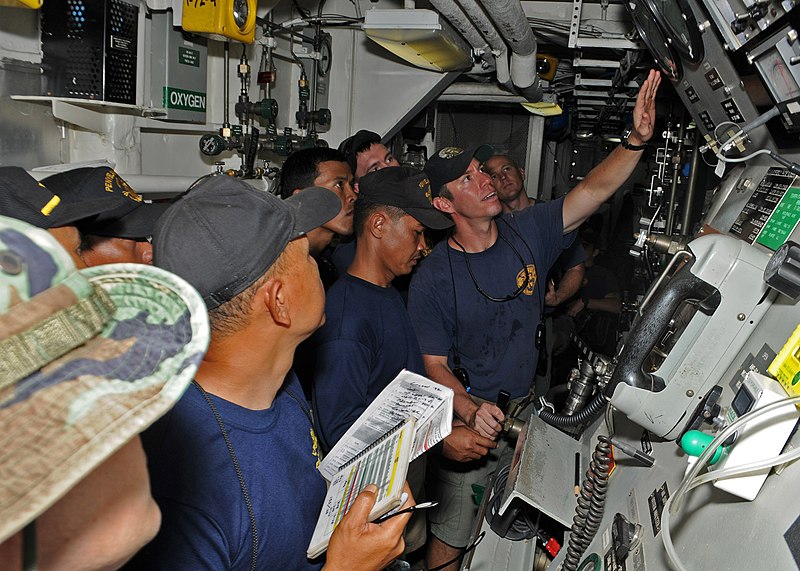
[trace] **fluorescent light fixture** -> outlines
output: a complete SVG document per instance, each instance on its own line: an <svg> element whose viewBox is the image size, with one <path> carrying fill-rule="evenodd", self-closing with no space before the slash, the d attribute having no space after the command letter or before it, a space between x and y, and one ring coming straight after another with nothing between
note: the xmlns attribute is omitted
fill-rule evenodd
<svg viewBox="0 0 800 571"><path fill-rule="evenodd" d="M467 69L472 68L473 62L471 47L436 11L420 9L398 9L384 10L372 9L366 12L362 29L369 38L406 61L420 68L443 72Z"/></svg>

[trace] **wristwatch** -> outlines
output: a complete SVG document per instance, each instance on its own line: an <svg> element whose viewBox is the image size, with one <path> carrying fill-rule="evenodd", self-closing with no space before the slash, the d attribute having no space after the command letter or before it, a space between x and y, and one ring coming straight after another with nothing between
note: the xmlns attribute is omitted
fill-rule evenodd
<svg viewBox="0 0 800 571"><path fill-rule="evenodd" d="M625 149L633 151L643 151L647 146L647 142L640 145L634 145L629 142L628 138L632 131L632 130L629 126L624 132L621 140L621 144Z"/></svg>

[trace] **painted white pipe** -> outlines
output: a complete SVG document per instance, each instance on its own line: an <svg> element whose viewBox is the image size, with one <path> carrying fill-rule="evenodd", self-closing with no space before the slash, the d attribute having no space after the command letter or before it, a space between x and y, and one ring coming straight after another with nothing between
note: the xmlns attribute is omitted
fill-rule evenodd
<svg viewBox="0 0 800 571"><path fill-rule="evenodd" d="M529 101L540 101L543 96L538 75L536 71L536 40L521 5L519 0L481 0L484 9L493 20L499 31L512 51L511 64L511 80L523 96Z"/></svg>

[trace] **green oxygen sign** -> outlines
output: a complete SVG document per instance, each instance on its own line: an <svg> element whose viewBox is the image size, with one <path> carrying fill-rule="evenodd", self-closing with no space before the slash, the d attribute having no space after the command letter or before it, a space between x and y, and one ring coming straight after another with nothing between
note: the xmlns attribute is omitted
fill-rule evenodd
<svg viewBox="0 0 800 571"><path fill-rule="evenodd" d="M206 112L206 93L197 92L164 86L163 91L163 104L165 108L176 109L199 112Z"/></svg>

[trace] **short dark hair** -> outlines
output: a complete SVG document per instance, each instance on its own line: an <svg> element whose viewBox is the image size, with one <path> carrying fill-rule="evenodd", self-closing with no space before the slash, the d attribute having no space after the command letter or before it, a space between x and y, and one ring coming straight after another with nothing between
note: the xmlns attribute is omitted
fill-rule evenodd
<svg viewBox="0 0 800 571"><path fill-rule="evenodd" d="M398 220L407 214L404 210L398 207L380 204L366 200L361 197L356 200L354 207L354 230L357 237L363 235L364 229L367 221L372 214L380 210L385 211L392 221Z"/></svg>
<svg viewBox="0 0 800 571"><path fill-rule="evenodd" d="M301 149L291 154L285 161L281 170L280 189L281 197L285 199L292 195L294 190L310 187L319 174L318 165L323 162L334 161L347 163L345 156L337 150L325 147L314 147L307 149Z"/></svg>
<svg viewBox="0 0 800 571"><path fill-rule="evenodd" d="M287 265L284 256L285 250L281 254L262 276L240 293L218 306L209 310L209 322L212 334L220 338L229 336L244 328L250 321L253 301L258 291L270 277L284 274L287 270Z"/></svg>
<svg viewBox="0 0 800 571"><path fill-rule="evenodd" d="M356 157L363 152L369 150L372 146L377 144L381 144L380 141L365 141L356 148L355 148L353 153Z"/></svg>

